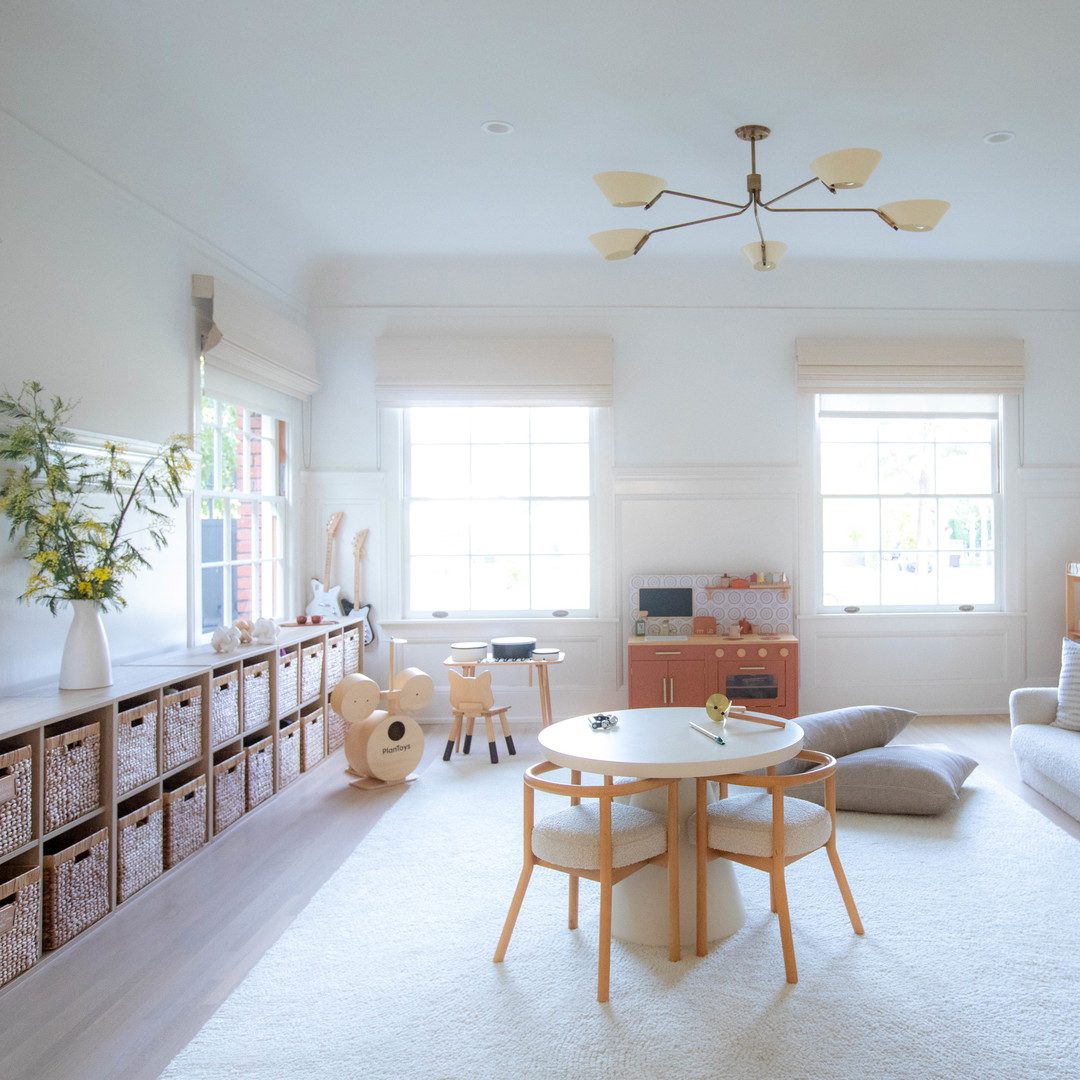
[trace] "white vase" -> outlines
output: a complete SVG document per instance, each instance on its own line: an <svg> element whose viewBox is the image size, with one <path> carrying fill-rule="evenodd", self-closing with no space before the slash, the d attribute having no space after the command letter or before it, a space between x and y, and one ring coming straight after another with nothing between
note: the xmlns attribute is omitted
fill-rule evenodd
<svg viewBox="0 0 1080 1080"><path fill-rule="evenodd" d="M72 611L72 618L65 644L61 662L59 684L59 689L85 689L109 686L112 682L111 660L108 642L101 619L101 608L95 600L71 600L70 604Z"/></svg>

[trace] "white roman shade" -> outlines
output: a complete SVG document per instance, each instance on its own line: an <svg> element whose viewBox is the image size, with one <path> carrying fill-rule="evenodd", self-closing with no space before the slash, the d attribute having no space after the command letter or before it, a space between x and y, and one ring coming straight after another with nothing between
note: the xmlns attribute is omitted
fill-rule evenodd
<svg viewBox="0 0 1080 1080"><path fill-rule="evenodd" d="M383 336L375 340L376 396L379 405L393 407L448 405L558 405L600 406L612 404L613 348L610 337L456 338Z"/></svg>
<svg viewBox="0 0 1080 1080"><path fill-rule="evenodd" d="M304 329L268 308L253 297L209 275L192 275L192 294L200 313L199 329L204 360L207 365L244 380L306 401L321 385L317 377L314 341Z"/></svg>
<svg viewBox="0 0 1080 1080"><path fill-rule="evenodd" d="M823 393L856 393L867 392L908 393L917 392L994 393L1015 392L1023 389L1024 343L1019 339L997 338L920 339L910 338L844 339L801 339L796 340L798 389Z"/></svg>

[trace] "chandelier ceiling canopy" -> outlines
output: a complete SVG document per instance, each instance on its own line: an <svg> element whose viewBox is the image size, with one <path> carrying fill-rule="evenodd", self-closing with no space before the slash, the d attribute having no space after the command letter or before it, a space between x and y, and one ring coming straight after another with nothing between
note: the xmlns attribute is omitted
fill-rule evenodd
<svg viewBox="0 0 1080 1080"><path fill-rule="evenodd" d="M761 125L744 125L735 130L736 137L750 143L751 170L747 177L747 200L742 204L668 189L665 179L650 174L614 171L597 173L593 179L610 203L616 207L643 207L648 211L666 194L731 208L728 212L649 230L626 228L594 233L589 239L606 260L618 260L636 255L650 237L656 233L738 216L752 209L758 238L741 249L757 271L773 270L788 247L785 243L765 239L759 211L782 213L872 213L895 230L925 232L934 228L951 205L947 202L931 199L917 199L889 203L879 207L779 207L773 204L819 181L834 195L840 190L863 187L882 157L879 151L866 148L844 149L820 156L811 163L812 178L766 201L762 196L762 179L757 170L756 144L770 135L770 129Z"/></svg>

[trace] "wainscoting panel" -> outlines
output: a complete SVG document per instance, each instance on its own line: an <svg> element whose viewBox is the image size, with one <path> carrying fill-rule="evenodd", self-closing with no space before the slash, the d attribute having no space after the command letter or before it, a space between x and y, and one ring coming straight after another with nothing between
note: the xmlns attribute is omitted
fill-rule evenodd
<svg viewBox="0 0 1080 1080"><path fill-rule="evenodd" d="M800 704L802 713L859 704L888 704L934 714L996 713L1006 710L1009 691L1021 683L1024 628L1024 617L974 613L964 616L829 616L800 620L801 660Z"/></svg>

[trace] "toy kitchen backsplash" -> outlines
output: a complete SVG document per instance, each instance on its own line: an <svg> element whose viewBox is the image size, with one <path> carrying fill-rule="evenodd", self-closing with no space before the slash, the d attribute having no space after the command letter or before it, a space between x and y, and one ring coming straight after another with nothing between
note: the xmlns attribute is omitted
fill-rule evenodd
<svg viewBox="0 0 1080 1080"><path fill-rule="evenodd" d="M744 573L732 573L635 575L629 579L629 633L635 633L636 613L644 606L640 602L641 590L691 590L692 615L674 615L663 618L650 616L645 622L646 636L660 636L664 633L690 636L694 631L694 617L710 617L716 620L717 633L723 634L725 628L744 619L750 623L755 634L781 633L790 634L794 632L791 585L789 576L783 571L766 569Z"/></svg>

